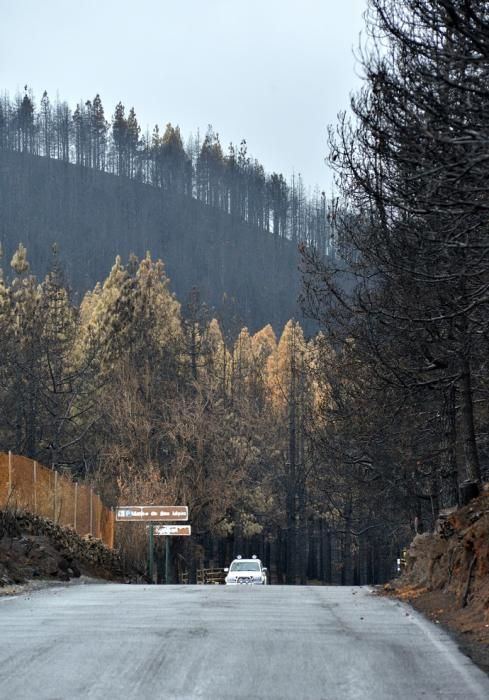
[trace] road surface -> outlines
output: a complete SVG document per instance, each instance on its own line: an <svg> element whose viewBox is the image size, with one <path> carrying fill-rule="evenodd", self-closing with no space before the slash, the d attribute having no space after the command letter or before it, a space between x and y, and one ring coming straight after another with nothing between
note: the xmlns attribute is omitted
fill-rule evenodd
<svg viewBox="0 0 489 700"><path fill-rule="evenodd" d="M0 699L19 700L129 699L150 700L238 699L255 700L432 700L436 698L464 700L489 699L489 679L462 654L442 630L399 602L375 596L368 588L330 587L299 587L149 586L90 584L46 589L14 598L0 598Z"/></svg>

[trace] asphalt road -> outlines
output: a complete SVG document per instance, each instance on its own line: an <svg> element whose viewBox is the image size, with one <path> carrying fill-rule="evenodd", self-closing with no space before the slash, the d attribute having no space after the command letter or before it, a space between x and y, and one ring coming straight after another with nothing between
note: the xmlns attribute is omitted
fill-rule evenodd
<svg viewBox="0 0 489 700"><path fill-rule="evenodd" d="M133 699L146 700L240 699L293 700L405 700L432 699L488 700L489 679L464 656L442 630L399 602L374 596L368 588L308 587L141 586L97 584L51 588L13 598L0 598L0 699L7 700Z"/></svg>

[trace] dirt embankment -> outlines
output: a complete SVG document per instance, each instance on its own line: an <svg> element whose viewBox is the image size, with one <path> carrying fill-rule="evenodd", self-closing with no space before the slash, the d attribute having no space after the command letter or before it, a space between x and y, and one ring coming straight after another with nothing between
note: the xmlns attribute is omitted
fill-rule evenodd
<svg viewBox="0 0 489 700"><path fill-rule="evenodd" d="M142 574L124 562L117 551L108 548L99 540L89 536L83 538L69 528L62 528L51 521L36 515L5 510L0 510L0 594L11 586L38 580L49 580L68 581L81 575L120 582L134 582L142 580Z"/></svg>
<svg viewBox="0 0 489 700"><path fill-rule="evenodd" d="M386 586L387 591L410 603L437 623L445 626L451 631L464 651L489 673L489 485L486 485L482 494L463 508L446 511L440 518L435 532L416 536L407 553L405 571L399 579Z"/></svg>

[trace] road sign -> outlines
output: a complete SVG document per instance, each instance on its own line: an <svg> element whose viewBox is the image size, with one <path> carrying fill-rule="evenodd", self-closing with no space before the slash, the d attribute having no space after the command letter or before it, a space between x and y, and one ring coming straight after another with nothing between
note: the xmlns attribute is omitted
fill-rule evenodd
<svg viewBox="0 0 489 700"><path fill-rule="evenodd" d="M135 521L144 522L179 521L188 521L188 506L119 506L116 510L116 521L137 522Z"/></svg>
<svg viewBox="0 0 489 700"><path fill-rule="evenodd" d="M191 525L164 525L162 526L154 526L153 531L155 536L191 536Z"/></svg>

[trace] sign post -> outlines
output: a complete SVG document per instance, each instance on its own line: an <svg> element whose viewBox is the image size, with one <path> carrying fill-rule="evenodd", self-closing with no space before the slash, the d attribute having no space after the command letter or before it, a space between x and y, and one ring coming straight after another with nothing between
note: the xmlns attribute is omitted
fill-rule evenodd
<svg viewBox="0 0 489 700"><path fill-rule="evenodd" d="M156 506L150 505L148 506L119 506L116 510L116 522L145 522L149 531L148 554L148 578L153 584L154 560L154 535L161 535L166 537L165 548L165 583L169 583L170 569L170 543L167 536L191 536L191 525L172 524L176 521L188 521L188 506ZM154 526L159 522L168 523Z"/></svg>
<svg viewBox="0 0 489 700"><path fill-rule="evenodd" d="M153 527L153 536L165 536L165 583L168 584L172 583L171 576L172 573L170 563L171 559L170 555L171 549L171 542L170 537L175 536L191 536L191 525L169 524L157 525Z"/></svg>
<svg viewBox="0 0 489 700"><path fill-rule="evenodd" d="M153 524L151 521L149 524L149 540L148 563L148 575L151 583L153 583L154 554L154 539Z"/></svg>
<svg viewBox="0 0 489 700"><path fill-rule="evenodd" d="M165 540L165 584L169 584L173 582L169 580L170 562L170 541L168 537L166 537Z"/></svg>

